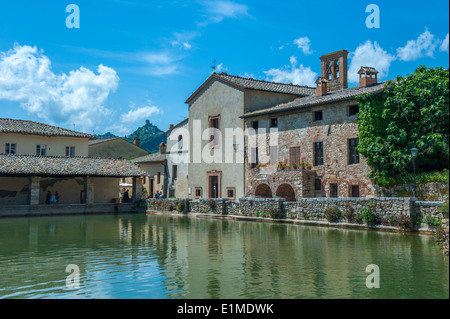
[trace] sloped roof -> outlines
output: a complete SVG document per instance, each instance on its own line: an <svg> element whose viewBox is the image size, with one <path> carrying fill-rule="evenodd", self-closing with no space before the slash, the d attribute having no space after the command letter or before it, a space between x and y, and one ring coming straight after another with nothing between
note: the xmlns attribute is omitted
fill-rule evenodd
<svg viewBox="0 0 450 319"><path fill-rule="evenodd" d="M187 118L185 119L179 123L175 125L167 131L164 134L166 135L175 129L183 125L189 121L189 118Z"/></svg>
<svg viewBox="0 0 450 319"><path fill-rule="evenodd" d="M121 138L119 137L114 137L116 138L100 139L90 140L88 143L89 147L91 145L101 144L99 143L107 142Z"/></svg>
<svg viewBox="0 0 450 319"><path fill-rule="evenodd" d="M229 75L225 73L214 73L187 99L186 103L190 103L211 81L216 80L220 81L241 89L248 89L271 92L288 94L302 96L306 96L315 94L315 89L307 86L303 86L258 80L236 76Z"/></svg>
<svg viewBox="0 0 450 319"><path fill-rule="evenodd" d="M263 115L296 110L319 105L323 105L341 101L355 99L358 95L372 93L383 92L385 82L380 82L366 87L356 87L333 91L321 96L310 96L298 98L290 102L277 105L276 106L260 110L245 113L241 118L246 118Z"/></svg>
<svg viewBox="0 0 450 319"><path fill-rule="evenodd" d="M10 119L0 118L0 133L12 133L27 134L49 136L54 136L75 137L93 139L97 138L93 135L89 134L70 130L58 127L36 122L31 121Z"/></svg>
<svg viewBox="0 0 450 319"><path fill-rule="evenodd" d="M136 158L130 161L136 164L143 163L152 163L163 162L166 160L166 156L165 154L157 153L153 153L155 154L151 154L137 158Z"/></svg>
<svg viewBox="0 0 450 319"><path fill-rule="evenodd" d="M62 157L15 155L0 154L0 175L15 175L38 176L85 176L116 177L135 177L148 175L147 173L131 162L126 160L122 160L103 158L75 157Z"/></svg>

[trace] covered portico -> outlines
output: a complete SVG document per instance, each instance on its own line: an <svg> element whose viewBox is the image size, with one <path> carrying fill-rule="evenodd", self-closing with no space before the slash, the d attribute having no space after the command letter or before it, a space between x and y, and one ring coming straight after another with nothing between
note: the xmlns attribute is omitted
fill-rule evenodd
<svg viewBox="0 0 450 319"><path fill-rule="evenodd" d="M134 206L133 202L141 198L140 194L142 189L142 178L146 173L136 165L126 160L80 157L53 157L18 155L0 155L0 216L16 211L25 212L45 212L60 211L89 213L94 212L120 212ZM132 177L134 194L131 203L125 204L119 203L119 188L120 178ZM50 205L47 200L47 193L54 195L58 192L59 202Z"/></svg>

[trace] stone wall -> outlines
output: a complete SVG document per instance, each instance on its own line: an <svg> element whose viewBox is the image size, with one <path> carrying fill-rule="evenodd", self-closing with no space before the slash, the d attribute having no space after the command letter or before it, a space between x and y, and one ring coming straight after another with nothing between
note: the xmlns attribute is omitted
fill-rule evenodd
<svg viewBox="0 0 450 319"><path fill-rule="evenodd" d="M146 205L147 211L153 211L172 212L187 213L190 209L190 200L186 199L172 198L167 199L146 199Z"/></svg>
<svg viewBox="0 0 450 319"><path fill-rule="evenodd" d="M438 241L441 242L443 251L444 254L447 255L449 254L449 220L448 215L447 213L447 217L442 220L442 226L440 230L437 235L438 235Z"/></svg>
<svg viewBox="0 0 450 319"><path fill-rule="evenodd" d="M431 222L430 216L433 220L438 221L442 220L443 216L443 212L441 210L443 203L441 202L434 202L416 201L414 204L414 208L415 210L417 223L420 223L421 227L433 228L432 225L427 224L427 220Z"/></svg>
<svg viewBox="0 0 450 319"><path fill-rule="evenodd" d="M269 212L273 211L274 212L279 212L283 211L283 205L285 201L284 199L280 199L276 198L272 199L260 199L256 198L252 199L248 198L241 198L238 202L238 206L234 208L234 213L237 215L249 216L264 217L269 217Z"/></svg>
<svg viewBox="0 0 450 319"><path fill-rule="evenodd" d="M422 201L444 201L448 200L449 196L449 183L445 183L431 182L432 183L418 184L417 187L417 198ZM414 197L414 184L410 184L406 184L398 185L388 188L380 187L376 187L377 196L390 197Z"/></svg>
<svg viewBox="0 0 450 319"><path fill-rule="evenodd" d="M325 106L321 105L295 112L280 114L278 118L278 136L277 161L291 165L291 159L290 148L295 147L300 147L300 162L310 163L321 185L321 189L316 191L312 183L310 191L314 192L314 197L330 197L334 185L336 185L339 198L351 197L352 188L357 186L359 190L359 197L375 197L375 189L373 181L367 177L370 170L365 158L360 156L359 163L350 164L349 157L349 139L354 139L358 137L358 129L355 115L349 116L349 107L357 102L353 100L334 103ZM316 142L323 142L323 165L314 165L314 146ZM265 115L247 119L246 127L255 121L259 121L259 127L268 130L270 116ZM250 165L246 162L246 171L245 180L246 192L254 188L252 170ZM315 121L314 112L322 112L323 116L322 120Z"/></svg>
<svg viewBox="0 0 450 319"><path fill-rule="evenodd" d="M300 199L294 202L287 202L282 198L242 198L236 201L225 199L201 199L193 201L188 199L176 199L150 199L146 200L147 211L154 211L222 215L280 219L310 223L316 223L328 225L359 226L407 231L421 231L436 232L438 242L442 245L444 253L448 254L448 212L442 202L425 202L417 201L413 198L308 198ZM373 220L368 221L367 216L374 216ZM436 224L426 224L435 219ZM432 219L426 217L431 215Z"/></svg>
<svg viewBox="0 0 450 319"><path fill-rule="evenodd" d="M227 214L227 204L228 200L226 199L197 199L199 200L191 201L190 204L190 212L196 213L215 214L220 215Z"/></svg>
<svg viewBox="0 0 450 319"><path fill-rule="evenodd" d="M362 221L356 222L351 218L358 216L361 212L366 211L372 212L377 216L379 224L385 219L385 225L390 226L388 222L395 217L404 217L413 220L416 218L416 211L413 198L343 198L339 199L329 198L320 198L300 199L295 202L286 202L285 199L275 198L266 199L264 198L242 198L237 201L225 199L201 199L193 201L186 199L151 199L147 200L147 209L157 211L178 211L177 208L180 202L185 203L182 212L189 212L193 213L261 217L272 217L305 220L327 221L327 217L326 213L329 208L332 208L339 212L341 216L340 221L352 223L362 223ZM419 216L426 209L421 206Z"/></svg>
<svg viewBox="0 0 450 319"><path fill-rule="evenodd" d="M289 169L291 170L269 170L261 169L257 171L253 170L251 175L252 191L250 195L256 197L260 197L260 190L266 187L261 186L268 186L272 197L285 197L288 202L291 189L295 200L298 197L307 198L315 197L314 187L315 171L299 169L297 170Z"/></svg>

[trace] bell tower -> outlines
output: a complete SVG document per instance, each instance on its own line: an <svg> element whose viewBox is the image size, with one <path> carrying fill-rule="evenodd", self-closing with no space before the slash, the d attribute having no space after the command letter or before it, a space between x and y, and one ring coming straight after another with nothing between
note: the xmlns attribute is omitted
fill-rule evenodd
<svg viewBox="0 0 450 319"><path fill-rule="evenodd" d="M348 71L347 67L348 63L347 59L349 51L343 50L339 51L333 52L320 57L321 63L321 77L327 80L328 86L328 91L333 91L348 88Z"/></svg>

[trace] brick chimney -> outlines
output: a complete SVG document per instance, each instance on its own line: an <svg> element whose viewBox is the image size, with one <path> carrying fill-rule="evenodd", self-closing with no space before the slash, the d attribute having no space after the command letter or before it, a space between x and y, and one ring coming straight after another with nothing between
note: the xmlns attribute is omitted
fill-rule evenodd
<svg viewBox="0 0 450 319"><path fill-rule="evenodd" d="M135 138L134 136L133 144L139 147L140 147L140 139L137 135Z"/></svg>
<svg viewBox="0 0 450 319"><path fill-rule="evenodd" d="M358 72L359 76L359 86L360 88L369 86L377 83L377 74L379 73L375 68L371 67L367 67L363 66Z"/></svg>
<svg viewBox="0 0 450 319"><path fill-rule="evenodd" d="M173 130L174 126L173 124L170 124L170 126L169 130Z"/></svg>
<svg viewBox="0 0 450 319"><path fill-rule="evenodd" d="M327 54L320 57L321 63L321 77L328 80L328 90L331 91L337 90L344 89L348 87L348 79L347 60L349 52L345 50L338 51Z"/></svg>
<svg viewBox="0 0 450 319"><path fill-rule="evenodd" d="M166 153L166 149L167 145L166 144L162 142L159 146L159 150L160 154L164 154Z"/></svg>
<svg viewBox="0 0 450 319"><path fill-rule="evenodd" d="M327 94L328 90L328 82L325 78L321 77L318 77L315 83L316 83L317 87L316 88L316 96L321 96Z"/></svg>

